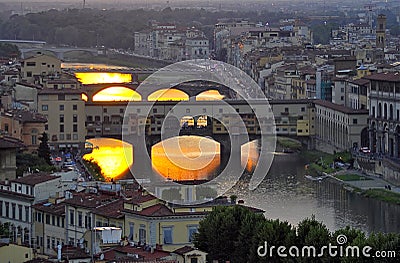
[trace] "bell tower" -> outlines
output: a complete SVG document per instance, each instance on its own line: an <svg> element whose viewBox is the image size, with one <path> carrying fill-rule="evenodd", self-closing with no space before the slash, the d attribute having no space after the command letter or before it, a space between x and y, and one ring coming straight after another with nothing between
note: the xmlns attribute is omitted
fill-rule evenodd
<svg viewBox="0 0 400 263"><path fill-rule="evenodd" d="M376 47L383 50L385 48L386 44L386 16L382 14L379 14L377 18L376 35Z"/></svg>

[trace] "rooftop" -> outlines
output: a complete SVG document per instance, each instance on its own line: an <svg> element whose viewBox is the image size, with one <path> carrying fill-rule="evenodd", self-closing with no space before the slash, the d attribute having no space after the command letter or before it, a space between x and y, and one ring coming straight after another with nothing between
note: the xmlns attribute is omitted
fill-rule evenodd
<svg viewBox="0 0 400 263"><path fill-rule="evenodd" d="M396 82L400 82L400 72L386 72L382 73L378 73L363 77L365 78L365 79L377 81L381 81Z"/></svg>
<svg viewBox="0 0 400 263"><path fill-rule="evenodd" d="M54 204L47 202L41 202L43 203L39 203L32 206L35 210L50 214L62 216L65 215L65 204L62 202L58 204Z"/></svg>
<svg viewBox="0 0 400 263"><path fill-rule="evenodd" d="M0 136L0 149L6 149L19 148L24 147L24 146L23 142L17 139L7 136Z"/></svg>
<svg viewBox="0 0 400 263"><path fill-rule="evenodd" d="M341 112L347 114L368 114L368 110L357 110L341 105L336 104L329 101L323 100L316 100L313 102L317 105L321 106Z"/></svg>
<svg viewBox="0 0 400 263"><path fill-rule="evenodd" d="M44 173L39 173L35 174L31 174L21 177L10 181L14 183L18 183L34 186L38 184L53 180L61 178L60 176L56 176Z"/></svg>

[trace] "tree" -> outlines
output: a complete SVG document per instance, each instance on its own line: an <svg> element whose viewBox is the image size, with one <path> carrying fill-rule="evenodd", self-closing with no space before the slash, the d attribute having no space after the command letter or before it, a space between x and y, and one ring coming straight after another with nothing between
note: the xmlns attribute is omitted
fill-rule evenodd
<svg viewBox="0 0 400 263"><path fill-rule="evenodd" d="M38 156L46 161L47 164L52 165L51 160L51 153L50 148L48 144L48 137L47 133L43 132L41 137L39 138L40 142L38 149Z"/></svg>
<svg viewBox="0 0 400 263"><path fill-rule="evenodd" d="M228 261L235 263L247 262L249 252L252 245L251 240L255 230L254 225L263 222L264 218L262 214L257 214L246 207L237 205L235 206L225 206L215 207L212 212L208 214L206 218L200 222L198 233L195 234L194 243L196 247L209 253L209 258L213 260Z"/></svg>
<svg viewBox="0 0 400 263"><path fill-rule="evenodd" d="M0 223L0 237L8 237L10 233L9 232L9 223L3 223L5 224Z"/></svg>
<svg viewBox="0 0 400 263"><path fill-rule="evenodd" d="M20 52L17 46L15 45L4 43L6 44L0 44L0 57L13 58L17 58L20 56Z"/></svg>

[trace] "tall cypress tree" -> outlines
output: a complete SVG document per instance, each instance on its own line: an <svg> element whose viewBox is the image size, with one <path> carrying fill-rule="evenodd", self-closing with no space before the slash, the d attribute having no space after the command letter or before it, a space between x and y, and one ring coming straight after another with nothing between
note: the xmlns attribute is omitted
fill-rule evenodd
<svg viewBox="0 0 400 263"><path fill-rule="evenodd" d="M38 149L38 156L46 161L47 164L52 165L51 160L51 153L50 148L48 144L48 137L47 133L43 132L41 137L39 138L40 142Z"/></svg>

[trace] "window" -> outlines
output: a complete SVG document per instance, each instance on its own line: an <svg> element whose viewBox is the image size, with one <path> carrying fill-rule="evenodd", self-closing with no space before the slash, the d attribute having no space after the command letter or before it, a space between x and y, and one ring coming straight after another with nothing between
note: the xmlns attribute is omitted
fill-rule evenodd
<svg viewBox="0 0 400 263"><path fill-rule="evenodd" d="M357 124L357 119L355 117L353 120L353 124Z"/></svg>
<svg viewBox="0 0 400 263"><path fill-rule="evenodd" d="M120 110L121 115L122 114L124 113L124 109L122 107Z"/></svg>
<svg viewBox="0 0 400 263"><path fill-rule="evenodd" d="M73 140L78 140L78 135L77 134L73 134Z"/></svg>
<svg viewBox="0 0 400 263"><path fill-rule="evenodd" d="M59 121L60 123L64 123L64 116L65 115L61 114L59 116Z"/></svg>
<svg viewBox="0 0 400 263"><path fill-rule="evenodd" d="M42 105L42 111L48 111L48 105Z"/></svg>
<svg viewBox="0 0 400 263"><path fill-rule="evenodd" d="M55 215L52 215L52 224L54 227L55 223Z"/></svg>
<svg viewBox="0 0 400 263"><path fill-rule="evenodd" d="M35 67L36 66L36 62L28 62L27 61L26 66L30 66Z"/></svg>
<svg viewBox="0 0 400 263"><path fill-rule="evenodd" d="M63 100L61 101L65 100L65 94L58 94L58 100Z"/></svg>
<svg viewBox="0 0 400 263"><path fill-rule="evenodd" d="M146 243L146 229L144 227L146 226L142 225L141 224L141 228L139 230L139 242L142 244Z"/></svg>
<svg viewBox="0 0 400 263"><path fill-rule="evenodd" d="M190 261L190 263L198 263L198 258L191 258Z"/></svg>
<svg viewBox="0 0 400 263"><path fill-rule="evenodd" d="M59 137L60 140L64 140L64 134L60 134Z"/></svg>
<svg viewBox="0 0 400 263"><path fill-rule="evenodd" d="M287 113L289 112L289 108L286 107L284 110L286 114Z"/></svg>
<svg viewBox="0 0 400 263"><path fill-rule="evenodd" d="M47 248L50 249L50 238L51 237L47 236Z"/></svg>
<svg viewBox="0 0 400 263"><path fill-rule="evenodd" d="M22 221L22 205L18 205L18 219Z"/></svg>
<svg viewBox="0 0 400 263"><path fill-rule="evenodd" d="M82 212L78 212L78 226L81 227L83 226L83 221L82 218L83 220L82 213Z"/></svg>
<svg viewBox="0 0 400 263"><path fill-rule="evenodd" d="M8 219L9 217L9 203L7 202L5 202L5 215Z"/></svg>
<svg viewBox="0 0 400 263"><path fill-rule="evenodd" d="M60 111L64 111L64 105L59 105L59 109Z"/></svg>
<svg viewBox="0 0 400 263"><path fill-rule="evenodd" d="M73 122L76 123L77 121L78 116L75 114L73 116Z"/></svg>
<svg viewBox="0 0 400 263"><path fill-rule="evenodd" d="M100 121L100 116L95 116L95 121L98 122Z"/></svg>
<svg viewBox="0 0 400 263"><path fill-rule="evenodd" d="M221 107L219 110L219 113L223 113L223 109Z"/></svg>
<svg viewBox="0 0 400 263"><path fill-rule="evenodd" d="M45 125L45 129L47 132L48 128L48 124Z"/></svg>
<svg viewBox="0 0 400 263"><path fill-rule="evenodd" d="M37 143L37 135L32 135L31 138L31 143L32 145L36 145Z"/></svg>
<svg viewBox="0 0 400 263"><path fill-rule="evenodd" d="M66 140L71 140L71 134L69 133L67 134L66 135Z"/></svg>
<svg viewBox="0 0 400 263"><path fill-rule="evenodd" d="M188 229L188 240L189 242L193 242L194 238L194 234L197 233L198 229L197 230L197 226L189 226Z"/></svg>
<svg viewBox="0 0 400 263"><path fill-rule="evenodd" d="M73 110L76 111L77 109L77 105L75 103L73 106Z"/></svg>
<svg viewBox="0 0 400 263"><path fill-rule="evenodd" d="M64 126L62 123L59 127L59 131L62 132L64 132ZM60 138L61 140L61 135Z"/></svg>
<svg viewBox="0 0 400 263"><path fill-rule="evenodd" d="M74 225L74 210L71 209L70 212L70 216L69 221L70 225Z"/></svg>
<svg viewBox="0 0 400 263"><path fill-rule="evenodd" d="M129 225L129 233L128 240L132 241L134 236L134 223L130 222Z"/></svg>
<svg viewBox="0 0 400 263"><path fill-rule="evenodd" d="M46 224L50 224L50 215L47 214L46 217Z"/></svg>
<svg viewBox="0 0 400 263"><path fill-rule="evenodd" d="M3 201L0 200L0 217L3 216Z"/></svg>
<svg viewBox="0 0 400 263"><path fill-rule="evenodd" d="M107 113L107 108L103 108L103 112L106 113Z"/></svg>
<svg viewBox="0 0 400 263"><path fill-rule="evenodd" d="M78 132L78 125L77 124L73 124L73 132Z"/></svg>
<svg viewBox="0 0 400 263"><path fill-rule="evenodd" d="M153 108L153 113L157 113L157 109L155 108Z"/></svg>
<svg viewBox="0 0 400 263"><path fill-rule="evenodd" d="M32 77L32 72L28 71L27 73L27 77Z"/></svg>
<svg viewBox="0 0 400 263"><path fill-rule="evenodd" d="M173 243L172 234L172 227L163 227L163 240L164 244L171 244Z"/></svg>
<svg viewBox="0 0 400 263"><path fill-rule="evenodd" d="M12 218L15 219L16 219L16 205L14 204L12 204Z"/></svg>
<svg viewBox="0 0 400 263"><path fill-rule="evenodd" d="M302 107L301 110L301 112L305 112L305 107Z"/></svg>

